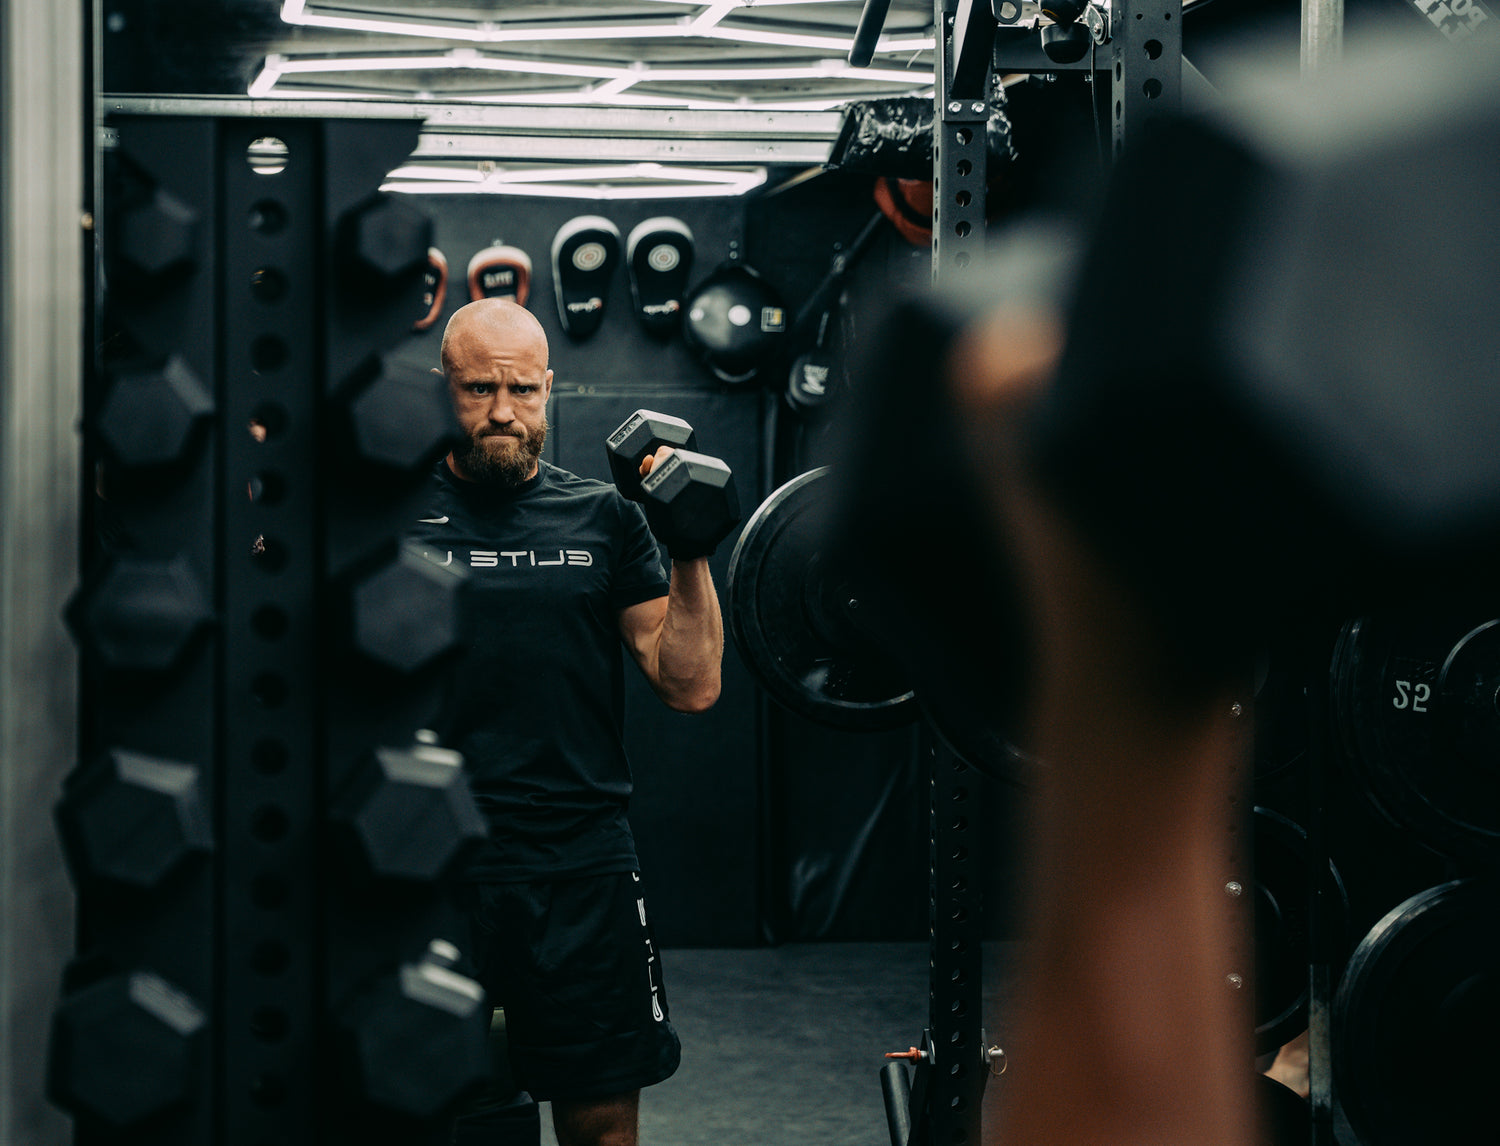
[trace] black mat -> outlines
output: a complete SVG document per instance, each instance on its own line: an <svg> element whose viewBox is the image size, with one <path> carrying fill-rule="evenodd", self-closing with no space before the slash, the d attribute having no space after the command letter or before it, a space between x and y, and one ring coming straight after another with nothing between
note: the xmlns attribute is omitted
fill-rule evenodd
<svg viewBox="0 0 1500 1146"><path fill-rule="evenodd" d="M671 950L662 954L670 1005L684 1045L682 1067L673 1078L642 1095L641 1142L650 1146L889 1146L878 1074L887 1050L903 1050L919 1040L927 1021L927 947L921 944L810 944L746 950ZM986 983L998 987L1008 945L994 944L986 950ZM998 1003L985 1007L991 1041L1004 1041ZM543 1110L543 1146L553 1146L549 1111ZM998 1099L1004 1083L992 1083L986 1093L986 1107Z"/></svg>

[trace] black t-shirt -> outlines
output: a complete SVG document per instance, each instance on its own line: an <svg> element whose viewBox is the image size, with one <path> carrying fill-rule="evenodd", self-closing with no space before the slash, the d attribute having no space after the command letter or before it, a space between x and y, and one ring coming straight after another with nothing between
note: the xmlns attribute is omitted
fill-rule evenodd
<svg viewBox="0 0 1500 1146"><path fill-rule="evenodd" d="M642 510L607 484L541 462L538 476L512 491L455 479L444 460L435 468L428 515L411 535L432 560L464 569L466 649L438 730L444 742L464 753L477 803L489 822L490 837L468 872L474 880L509 880L633 870L637 859L625 814L633 784L622 740L624 660L617 618L620 609L666 594L668 582Z"/></svg>

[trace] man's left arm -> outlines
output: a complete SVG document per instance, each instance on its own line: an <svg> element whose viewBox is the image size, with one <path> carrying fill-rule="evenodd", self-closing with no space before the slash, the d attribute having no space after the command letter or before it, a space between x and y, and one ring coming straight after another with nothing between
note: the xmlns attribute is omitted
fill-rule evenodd
<svg viewBox="0 0 1500 1146"><path fill-rule="evenodd" d="M623 640L656 693L668 707L684 713L704 712L719 699L724 640L721 612L706 557L672 560L668 594L626 607L619 612L619 625Z"/></svg>

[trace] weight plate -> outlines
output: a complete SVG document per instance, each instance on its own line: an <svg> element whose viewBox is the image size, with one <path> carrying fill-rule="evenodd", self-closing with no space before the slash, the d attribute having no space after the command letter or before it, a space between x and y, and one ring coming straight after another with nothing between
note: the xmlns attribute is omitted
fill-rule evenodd
<svg viewBox="0 0 1500 1146"><path fill-rule="evenodd" d="M830 726L853 730L888 729L914 720L917 714L914 694L903 672L878 646L859 613L860 599L851 582L827 562L822 548L830 533L827 520L829 493L826 466L800 475L773 492L749 519L732 554L726 582L726 604L731 634L748 667L773 698L800 715Z"/></svg>
<svg viewBox="0 0 1500 1146"><path fill-rule="evenodd" d="M917 694L922 714L933 732L958 756L990 777L1023 787L1030 785L1038 766L1036 758L1013 742L1004 730L1016 722L1016 715L1008 705L1002 713L1000 701L986 708L954 693L951 681L930 683L919 677Z"/></svg>
<svg viewBox="0 0 1500 1146"><path fill-rule="evenodd" d="M1334 667L1335 712L1352 766L1374 802L1386 816L1441 854L1482 858L1500 855L1500 656L1500 620L1430 613L1419 616L1369 617L1350 622L1341 636Z"/></svg>
<svg viewBox="0 0 1500 1146"><path fill-rule="evenodd" d="M1254 808L1253 835L1256 1053L1272 1052L1307 1027L1307 1007L1309 995L1308 950L1309 899L1307 838L1303 827L1267 807ZM1329 861L1325 901L1332 915L1325 924L1334 930L1339 950L1343 950L1349 925L1349 905L1343 882L1335 865Z"/></svg>
<svg viewBox="0 0 1500 1146"><path fill-rule="evenodd" d="M1465 878L1422 891L1394 908L1371 929L1352 954L1334 1000L1333 1063L1335 1093L1363 1146L1410 1146L1414 1143L1495 1143L1500 1120L1495 1106L1494 1083L1500 1067L1500 905L1495 886Z"/></svg>
<svg viewBox="0 0 1500 1146"><path fill-rule="evenodd" d="M1295 660L1283 651L1271 650L1262 653L1256 667L1254 717L1254 777L1258 783L1286 773L1300 770L1306 764L1309 735L1303 673L1297 669Z"/></svg>

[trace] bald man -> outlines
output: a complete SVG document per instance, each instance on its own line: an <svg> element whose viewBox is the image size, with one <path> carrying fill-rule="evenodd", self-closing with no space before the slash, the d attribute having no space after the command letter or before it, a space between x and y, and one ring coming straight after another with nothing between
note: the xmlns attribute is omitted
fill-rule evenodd
<svg viewBox="0 0 1500 1146"><path fill-rule="evenodd" d="M671 1076L680 1061L626 812L632 780L622 741L623 645L662 701L677 712L703 712L718 700L723 645L722 621L706 558L672 560L668 579L641 508L604 483L572 474L541 459L552 380L546 335L532 313L508 300L485 299L456 311L443 334L442 367L465 439L434 469L429 510L414 536L435 560L464 568L469 577L468 647L441 730L445 742L464 753L477 802L489 822L489 838L467 874L474 958L492 1002L502 1008L515 1081L538 1101L551 1101L559 1146L631 1146L636 1142L639 1090ZM495 1143L473 1115L459 1121L458 1141ZM642 464L643 475L666 455L661 451Z"/></svg>

